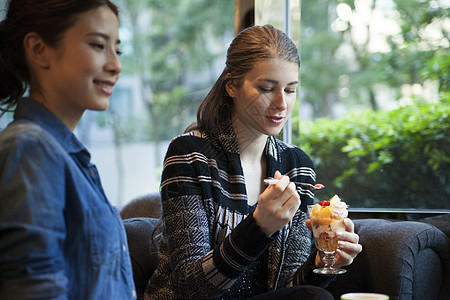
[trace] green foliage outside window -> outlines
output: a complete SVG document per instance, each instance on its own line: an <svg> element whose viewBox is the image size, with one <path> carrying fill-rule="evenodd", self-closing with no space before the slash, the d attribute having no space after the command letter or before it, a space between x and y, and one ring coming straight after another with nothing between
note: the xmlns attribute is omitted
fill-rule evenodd
<svg viewBox="0 0 450 300"><path fill-rule="evenodd" d="M124 37L124 53L122 60L124 67L124 74L132 74L137 75L141 83L149 122L147 140L158 141L171 139L175 136L181 134L190 123L195 120L196 109L206 94L213 81L218 77L213 70L213 65L217 59L224 57L228 41L223 37L234 33L234 1L208 0L118 0L117 3L121 9L121 29L129 34Z"/></svg>
<svg viewBox="0 0 450 300"><path fill-rule="evenodd" d="M392 111L373 111L355 112L342 119L332 120L325 118L310 122L303 122L299 132L293 134L296 143L313 158L317 169L317 181L327 186L324 190L316 192L316 196L322 200L329 198L336 193L353 207L364 207L450 209L450 144L450 101L442 101L438 103L405 106Z"/></svg>
<svg viewBox="0 0 450 300"><path fill-rule="evenodd" d="M307 104L311 123L301 123L301 136L295 129L297 122L293 120L293 143L298 145L314 158L318 169L318 180L328 187L317 193L318 198L325 199L336 192L355 207L449 208L448 198L449 194L448 155L444 150L450 148L448 134L448 103L421 105L438 98L450 100L449 56L448 6L441 1L389 0L385 1L327 0L304 0L299 2L301 6L301 28L292 28L292 35L299 32L301 61L299 98L303 104ZM122 103L97 118L98 124L113 130L117 161L113 165L118 166L118 183L123 184L126 172L121 171L131 156L121 149L129 143L153 143L155 147L181 133L195 118L196 109L222 69L226 50L234 32L234 0L117 0L120 10L123 76L132 76L138 84L143 107L138 114L129 116L121 109L127 106ZM350 107L368 108L374 111L351 114L341 121L331 121L320 117L338 118ZM392 112L372 112L396 106L397 101L404 103L419 103L418 107L405 107ZM378 47L382 25L393 19L395 24L383 32L384 42ZM273 13L272 5L279 5L280 0L266 1ZM431 189L422 185L422 178L432 183ZM370 22L372 16L384 17L379 22ZM351 18L359 15L364 22L353 22ZM346 8L347 16L338 14L339 8ZM303 107L295 106L293 112L294 117ZM354 39L362 32L367 34L364 39ZM158 162L162 159L156 155L154 160Z"/></svg>

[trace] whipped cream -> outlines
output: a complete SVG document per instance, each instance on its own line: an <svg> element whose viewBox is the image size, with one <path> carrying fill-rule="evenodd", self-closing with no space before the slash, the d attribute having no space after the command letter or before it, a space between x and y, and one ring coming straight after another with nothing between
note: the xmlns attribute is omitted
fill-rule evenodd
<svg viewBox="0 0 450 300"><path fill-rule="evenodd" d="M329 207L330 211L334 218L342 219L347 217L348 215L347 204L340 199L339 196L335 195L330 199L330 205Z"/></svg>

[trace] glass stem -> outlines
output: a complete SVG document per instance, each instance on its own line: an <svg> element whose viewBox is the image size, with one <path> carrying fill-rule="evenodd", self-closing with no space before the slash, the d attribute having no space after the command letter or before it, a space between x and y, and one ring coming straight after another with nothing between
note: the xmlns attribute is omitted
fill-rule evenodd
<svg viewBox="0 0 450 300"><path fill-rule="evenodd" d="M324 268L329 269L333 268L334 264L336 261L336 259L334 255L334 252L325 252L325 257L324 255L323 261L325 264Z"/></svg>

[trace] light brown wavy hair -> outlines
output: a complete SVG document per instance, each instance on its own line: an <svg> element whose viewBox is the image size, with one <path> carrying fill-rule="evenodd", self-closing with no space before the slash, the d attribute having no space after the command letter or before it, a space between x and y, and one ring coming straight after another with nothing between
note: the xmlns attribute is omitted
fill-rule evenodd
<svg viewBox="0 0 450 300"><path fill-rule="evenodd" d="M185 131L199 130L203 132L214 133L221 121L231 117L233 113L233 102L226 90L226 84L230 79L236 87L239 87L245 75L253 69L256 63L268 59L277 58L297 64L300 68L300 61L298 51L296 46L290 38L282 31L275 28L271 25L265 25L263 26L255 26L247 28L240 32L234 39L227 50L226 65L222 73L197 110L197 121L190 125Z"/></svg>

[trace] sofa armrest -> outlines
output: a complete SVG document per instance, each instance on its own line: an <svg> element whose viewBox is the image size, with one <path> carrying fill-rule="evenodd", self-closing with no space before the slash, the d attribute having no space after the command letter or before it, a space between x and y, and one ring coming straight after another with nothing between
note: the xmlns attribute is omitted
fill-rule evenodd
<svg viewBox="0 0 450 300"><path fill-rule="evenodd" d="M375 292L387 294L393 299L448 299L448 289L446 285L449 269L449 243L447 237L439 230L431 225L419 222L405 221L400 222L377 219L354 220L355 230L360 237L360 242L363 246L363 251L357 256L352 264L345 268L349 271L343 275L339 275L337 279L330 285L329 290L337 297L346 292L356 291L365 292Z"/></svg>
<svg viewBox="0 0 450 300"><path fill-rule="evenodd" d="M155 218L143 218L130 218L123 221L127 235L128 244L133 272L133 276L136 288L138 299L143 299L143 294L150 278L153 274L157 267L159 262L158 247L159 249L159 240L158 235L160 231L158 228L153 232L155 227L159 220Z"/></svg>
<svg viewBox="0 0 450 300"><path fill-rule="evenodd" d="M120 211L120 215L122 219L125 219L141 217L155 218L159 219L161 216L161 197L159 192L153 192L155 193L150 193L137 197L133 199L123 207Z"/></svg>

